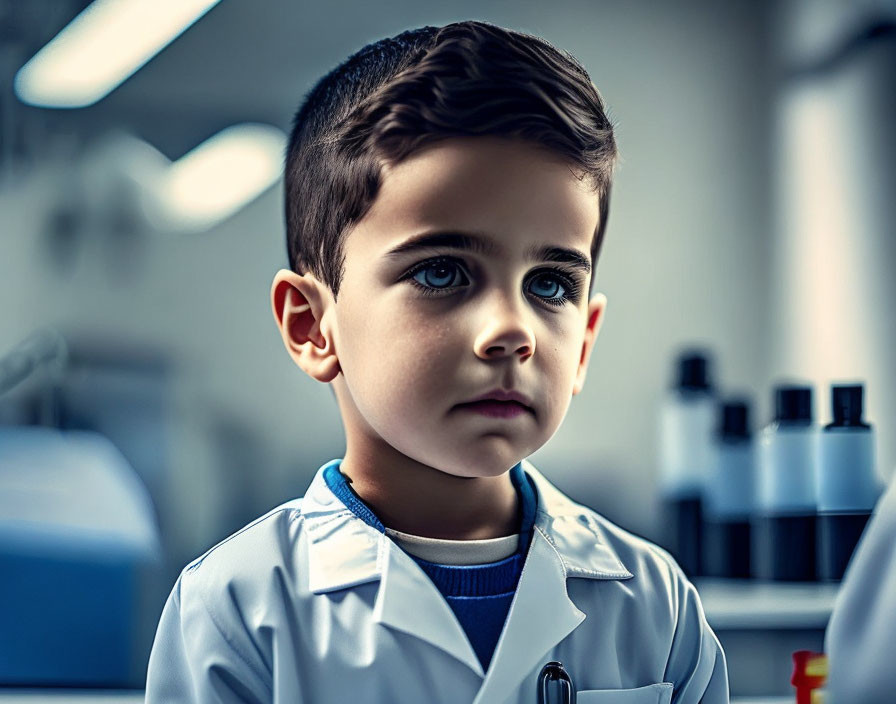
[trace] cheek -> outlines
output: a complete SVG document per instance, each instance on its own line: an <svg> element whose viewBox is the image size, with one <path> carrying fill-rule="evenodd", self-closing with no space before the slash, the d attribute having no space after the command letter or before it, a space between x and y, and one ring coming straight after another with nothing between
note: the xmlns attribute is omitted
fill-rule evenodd
<svg viewBox="0 0 896 704"><path fill-rule="evenodd" d="M574 383L577 374L583 336L569 332L564 336L554 338L549 345L545 345L542 349L545 354L545 367L551 370L549 374L554 385L552 395L559 407L565 407L567 394L571 396Z"/></svg>
<svg viewBox="0 0 896 704"><path fill-rule="evenodd" d="M432 317L424 317L393 306L367 306L358 306L342 336L348 344L345 372L352 385L360 392L375 396L379 404L386 406L411 405L418 399L432 399L434 394L441 393L455 381L455 356L458 340L455 332Z"/></svg>
<svg viewBox="0 0 896 704"><path fill-rule="evenodd" d="M395 331L395 335L383 349L390 356L383 362L387 368L385 376L389 377L394 388L400 388L407 400L416 399L430 401L450 390L457 382L457 372L459 340L443 327L433 325L430 321L429 325L417 324Z"/></svg>

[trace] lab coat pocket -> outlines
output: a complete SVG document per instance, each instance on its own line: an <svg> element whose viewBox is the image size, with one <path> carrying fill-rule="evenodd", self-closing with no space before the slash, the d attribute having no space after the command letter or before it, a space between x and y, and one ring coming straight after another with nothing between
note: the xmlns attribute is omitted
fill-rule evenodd
<svg viewBox="0 0 896 704"><path fill-rule="evenodd" d="M615 690L581 690L576 693L576 704L670 704L673 691L673 683L659 683L633 689Z"/></svg>

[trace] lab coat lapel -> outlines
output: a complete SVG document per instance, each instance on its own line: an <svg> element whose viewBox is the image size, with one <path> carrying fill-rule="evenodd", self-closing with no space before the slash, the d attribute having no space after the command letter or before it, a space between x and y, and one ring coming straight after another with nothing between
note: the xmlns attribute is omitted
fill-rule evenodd
<svg viewBox="0 0 896 704"><path fill-rule="evenodd" d="M318 471L303 499L302 508L309 538L309 587L312 593L319 594L380 580L374 607L373 620L387 627L404 632L430 643L468 666L481 678L484 674L479 659L451 608L426 573L393 541L352 514L332 492L326 484L322 474L328 465L339 462L338 458L325 464Z"/></svg>
<svg viewBox="0 0 896 704"><path fill-rule="evenodd" d="M374 621L426 641L468 666L482 678L484 674L478 658L459 622L448 604L426 573L403 551L384 535L382 544L385 554L384 567L374 609Z"/></svg>
<svg viewBox="0 0 896 704"><path fill-rule="evenodd" d="M508 616L506 624L498 643L485 680L473 704L499 703L516 691L522 679L529 676L543 656L570 633L585 619L585 614L569 599L566 588L566 571L560 555L537 525L533 532L530 548ZM534 701L536 687L534 680L531 688Z"/></svg>

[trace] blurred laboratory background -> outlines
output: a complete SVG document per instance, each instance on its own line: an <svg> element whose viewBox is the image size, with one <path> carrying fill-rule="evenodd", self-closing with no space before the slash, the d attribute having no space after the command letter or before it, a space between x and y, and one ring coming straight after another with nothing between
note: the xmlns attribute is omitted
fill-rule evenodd
<svg viewBox="0 0 896 704"><path fill-rule="evenodd" d="M596 283L609 302L586 382L556 434L529 459L563 491L630 530L669 548L697 581L709 619L727 649L733 697L789 697L793 650L819 651L840 576L823 572L814 557L802 574L784 574L774 546L821 541L820 532L774 513L776 498L798 490L760 477L775 468L774 434L793 421L819 439L840 406L861 404L861 460L871 504L896 467L896 275L896 3L891 0L670 0L662 3L624 0L327 2L0 0L0 700L28 687L133 689L139 699L154 628L168 592L182 566L254 518L305 490L318 467L345 452L341 419L329 389L305 375L286 354L271 313L270 286L276 270L287 267L283 213L282 155L294 111L317 79L366 43L412 28L474 18L542 36L580 59L609 107L621 155ZM746 478L756 498L737 519L754 530L707 528L707 479L718 470L724 428L734 445L749 438ZM724 564L708 557L711 545L752 551L754 563ZM714 439L702 469L690 460L708 431ZM802 506L809 517L818 513L819 489ZM819 486L812 455L803 486ZM59 580L69 585L70 608L60 601ZM848 530L861 534L865 504ZM757 526L758 506L772 523Z"/></svg>

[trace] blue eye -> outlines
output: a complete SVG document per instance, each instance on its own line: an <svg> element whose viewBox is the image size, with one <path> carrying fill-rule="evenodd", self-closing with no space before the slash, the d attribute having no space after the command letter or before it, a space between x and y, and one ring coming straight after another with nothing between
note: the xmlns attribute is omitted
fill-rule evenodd
<svg viewBox="0 0 896 704"><path fill-rule="evenodd" d="M439 296L449 289L461 287L463 283L456 283L457 274L462 274L461 263L450 256L423 261L403 276L426 296ZM536 284L530 288L539 300L558 308L568 302L577 300L579 289L578 284L560 270L556 269L538 271L530 280ZM467 279L465 274L462 279Z"/></svg>
<svg viewBox="0 0 896 704"><path fill-rule="evenodd" d="M454 274L461 270L454 262L448 261L435 261L423 265L412 273L412 281L429 289L440 289L450 287L449 285L455 278ZM421 281L416 278L422 272L424 281Z"/></svg>
<svg viewBox="0 0 896 704"><path fill-rule="evenodd" d="M550 290L555 290L559 288L562 292L566 290L556 277L546 276L541 275L532 280L537 281L545 282L543 281L553 282L554 286L550 286L546 287ZM556 293L550 293L544 294L544 298L555 298L560 294Z"/></svg>

